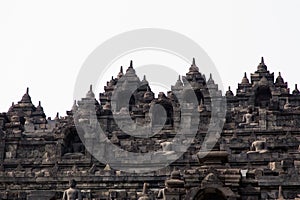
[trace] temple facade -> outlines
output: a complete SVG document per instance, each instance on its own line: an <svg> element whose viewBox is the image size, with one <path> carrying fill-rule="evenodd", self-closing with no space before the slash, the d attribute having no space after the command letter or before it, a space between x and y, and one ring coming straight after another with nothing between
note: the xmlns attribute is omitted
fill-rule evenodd
<svg viewBox="0 0 300 200"><path fill-rule="evenodd" d="M53 119L46 117L40 101L37 106L33 105L28 88L19 102L13 103L7 112L0 113L0 200L50 200L61 199L70 179L75 180L84 200L127 200L131 199L196 200L225 200L300 199L300 92L296 85L291 91L280 72L277 77L270 71L262 58L254 72L249 75L245 73L234 94L229 87L224 95L210 74L207 79L199 70L194 59L185 76L180 76L167 94L160 92L156 98L145 76L141 79L136 75L132 61L126 71L121 68L116 77L108 81L103 93L96 96L91 85L86 96L79 100L67 111L65 116L57 116ZM150 157L141 166L135 165L135 161L117 151L112 151L108 146L94 147L100 151L96 156L84 145L89 142L111 144L128 152L139 153L159 152L167 165L165 166ZM87 134L80 134L78 127L91 127L96 120L105 134L105 138L97 136L92 138ZM142 130L133 136L126 131L135 130L137 125L158 131L150 137L144 137ZM187 149L178 148L186 142L191 131L196 133ZM122 170L115 168L118 164L111 161L111 157L122 158ZM161 166L157 170L138 173L146 168ZM214 117L224 114L219 124L215 125ZM152 109L155 104L163 109L165 114ZM206 135L212 129L213 139L207 139ZM179 131L183 132L175 144L174 139ZM207 152L201 150L205 146L211 146ZM175 157L178 151L182 151L179 157ZM121 117L128 113L131 118ZM91 118L91 107L95 116ZM218 130L213 128L217 126L223 126ZM100 162L97 156L103 157Z"/></svg>

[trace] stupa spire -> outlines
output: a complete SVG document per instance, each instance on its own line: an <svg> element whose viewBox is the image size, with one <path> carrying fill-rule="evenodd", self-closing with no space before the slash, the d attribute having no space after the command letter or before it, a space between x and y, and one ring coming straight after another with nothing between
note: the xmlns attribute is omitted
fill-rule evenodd
<svg viewBox="0 0 300 200"><path fill-rule="evenodd" d="M181 81L181 77L179 74L178 79L175 84L176 87L179 87L183 86L183 82Z"/></svg>
<svg viewBox="0 0 300 200"><path fill-rule="evenodd" d="M189 72L191 73L195 72L193 73L197 72L195 73L199 72L199 69L196 65L195 58L193 58L193 59L190 69L189 67Z"/></svg>
<svg viewBox="0 0 300 200"><path fill-rule="evenodd" d="M57 111L56 116L54 119L55 120L59 120L59 111L58 113Z"/></svg>
<svg viewBox="0 0 300 200"><path fill-rule="evenodd" d="M78 109L77 102L78 101L74 100L72 108L72 111L76 111Z"/></svg>
<svg viewBox="0 0 300 200"><path fill-rule="evenodd" d="M261 57L261 64L265 64L264 61L264 57Z"/></svg>
<svg viewBox="0 0 300 200"><path fill-rule="evenodd" d="M214 84L214 81L212 77L212 73L210 73L209 80L208 78L207 84Z"/></svg>
<svg viewBox="0 0 300 200"><path fill-rule="evenodd" d="M141 87L143 85L148 85L149 84L147 80L146 79L146 75L144 75L141 83Z"/></svg>
<svg viewBox="0 0 300 200"><path fill-rule="evenodd" d="M297 84L295 84L295 88L292 93L294 95L299 95L300 93L300 91L298 89Z"/></svg>
<svg viewBox="0 0 300 200"><path fill-rule="evenodd" d="M36 109L38 111L43 111L43 109L41 105L41 100L40 102L39 100L38 105Z"/></svg>
<svg viewBox="0 0 300 200"><path fill-rule="evenodd" d="M275 83L281 85L279 84L284 84L284 81L281 75L281 71L280 73L279 71L278 76L276 79Z"/></svg>
<svg viewBox="0 0 300 200"><path fill-rule="evenodd" d="M22 103L32 103L31 100L31 98L29 94L29 87L27 87L26 92L23 96L21 100Z"/></svg>
<svg viewBox="0 0 300 200"><path fill-rule="evenodd" d="M92 84L91 83L90 88L86 95L87 98L94 98L95 97L95 93L94 95Z"/></svg>
<svg viewBox="0 0 300 200"><path fill-rule="evenodd" d="M233 92L231 90L231 86L228 86L228 91L226 92L226 96L233 96Z"/></svg>
<svg viewBox="0 0 300 200"><path fill-rule="evenodd" d="M249 84L249 81L247 77L247 73L245 71L244 76L242 80L242 84L244 85Z"/></svg>
<svg viewBox="0 0 300 200"><path fill-rule="evenodd" d="M261 61L257 68L258 70L258 72L266 72L267 70L267 66L266 66L264 61L264 57L261 57Z"/></svg>
<svg viewBox="0 0 300 200"><path fill-rule="evenodd" d="M119 74L118 72L117 78L119 79L124 75L123 72L123 66L121 66L120 69Z"/></svg>

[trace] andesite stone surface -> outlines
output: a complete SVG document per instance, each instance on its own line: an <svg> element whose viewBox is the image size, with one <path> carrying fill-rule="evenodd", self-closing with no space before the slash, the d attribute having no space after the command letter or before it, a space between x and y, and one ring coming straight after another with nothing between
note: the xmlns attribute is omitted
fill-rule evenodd
<svg viewBox="0 0 300 200"><path fill-rule="evenodd" d="M57 115L54 119L47 118L40 101L36 107L32 102L28 88L19 103L13 103L7 112L0 113L0 199L7 200L61 199L64 191L68 188L69 180L74 179L77 183L77 189L81 191L84 200L103 199L125 200L130 199L198 200L207 199L252 200L267 199L300 199L300 93L296 85L292 92L280 74L276 77L269 71L263 57L255 72L249 76L245 73L234 95L230 87L223 97L211 74L208 80L199 70L194 59L185 77L179 77L167 94L159 93L156 99L145 77L141 81L135 72L132 62L125 73L122 67L116 78L112 78L104 88L104 92L99 94L98 100L91 86L84 98L75 102L66 116ZM181 150L171 142L181 123L191 124L195 121L191 115L186 115L181 119L181 108L188 109L190 91L184 90L185 84L190 84L198 100L198 105L193 105L200 117L196 137L186 152L178 159L168 166L156 171L147 173L129 173L112 168L114 163L101 163L87 151L78 134L74 121L92 125L89 109L90 104L95 108L96 118L112 143L127 151L143 153L160 150L166 159L173 160L175 151ZM219 138L211 152L199 152L209 126L212 112L211 97L212 92L214 97L220 100L226 99L227 107L225 123ZM123 131L121 127L127 127L132 121L140 125L148 125L154 130L162 124L163 129L151 137L133 137ZM129 102L119 100L112 111L112 95L120 79L117 98L128 95L126 87L135 86L139 88L132 93ZM118 126L112 117L113 112L120 117L129 112L132 120L124 119ZM166 111L166 115L162 116L149 109L155 104L160 104ZM110 152L104 148L99 150L102 156L118 156L118 152ZM127 160L126 167L136 167L133 160ZM160 164L150 161L144 164L150 167ZM168 118L160 125L162 117ZM180 139L183 144L185 140L184 135ZM185 99L181 105L179 99Z"/></svg>

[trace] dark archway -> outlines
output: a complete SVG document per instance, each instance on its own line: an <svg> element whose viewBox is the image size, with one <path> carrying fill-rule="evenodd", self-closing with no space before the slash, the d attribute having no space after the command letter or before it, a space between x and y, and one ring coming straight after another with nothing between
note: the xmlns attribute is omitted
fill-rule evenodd
<svg viewBox="0 0 300 200"><path fill-rule="evenodd" d="M68 154L72 154L77 153L85 154L85 148L79 136L75 127L70 127L72 128L67 128L64 130L65 136L63 140L63 144L62 155Z"/></svg>
<svg viewBox="0 0 300 200"><path fill-rule="evenodd" d="M173 126L173 105L169 102L166 103L165 101L163 104L161 104L164 108L166 111L167 117L165 125L168 125Z"/></svg>
<svg viewBox="0 0 300 200"><path fill-rule="evenodd" d="M195 97L196 96L198 103L199 106L201 103L201 102L204 103L204 98L203 94L200 90L200 89L193 90L191 89L187 89L185 92L184 90L183 97L184 102L191 103L193 103L193 100Z"/></svg>
<svg viewBox="0 0 300 200"><path fill-rule="evenodd" d="M224 200L226 199L218 194L208 193L205 194L201 196L202 197L197 199L201 200Z"/></svg>
<svg viewBox="0 0 300 200"><path fill-rule="evenodd" d="M227 199L222 192L222 191L216 188L206 188L201 190L200 190L194 198L194 200L225 200Z"/></svg>
<svg viewBox="0 0 300 200"><path fill-rule="evenodd" d="M116 106L116 110L119 111L120 111L120 109L125 107L126 108L131 112L136 104L136 100L134 94L131 94L131 92L126 90L124 91L119 91L114 97L113 95L112 101L115 102Z"/></svg>
<svg viewBox="0 0 300 200"><path fill-rule="evenodd" d="M259 87L256 89L255 96L255 106L258 106L264 108L269 106L270 105L270 101L272 97L272 95L271 91L269 87Z"/></svg>
<svg viewBox="0 0 300 200"><path fill-rule="evenodd" d="M157 104L161 106L162 107L154 107L152 111L153 118L152 119L152 125L162 125L173 126L173 105L169 102L165 100L155 103ZM162 115L165 111L166 116ZM162 108L164 111L164 112L161 110Z"/></svg>
<svg viewBox="0 0 300 200"><path fill-rule="evenodd" d="M130 112L134 109L133 108L136 104L135 96L133 95L131 95L129 102L129 110Z"/></svg>

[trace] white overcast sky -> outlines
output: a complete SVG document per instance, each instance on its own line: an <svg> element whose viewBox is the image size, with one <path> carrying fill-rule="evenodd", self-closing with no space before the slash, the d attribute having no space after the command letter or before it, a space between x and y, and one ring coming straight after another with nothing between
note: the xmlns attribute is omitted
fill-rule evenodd
<svg viewBox="0 0 300 200"><path fill-rule="evenodd" d="M244 72L251 73L255 71L261 56L265 56L265 61L270 71L275 72L276 77L280 70L284 79L288 82L292 92L295 83L299 83L300 61L299 57L300 49L300 1L296 0L283 1L270 0L228 1L220 0L198 1L154 0L150 1L140 0L98 1L27 1L0 1L0 86L1 90L0 101L0 112L7 112L12 102L19 102L27 87L30 87L30 94L35 105L41 101L47 116L54 117L57 110L62 115L72 107L74 86L77 75L84 61L93 50L103 42L115 35L138 28L160 28L172 30L185 35L195 41L206 51L217 67L225 89L230 85L235 93L237 84L241 81ZM107 74L108 79L117 74ZM189 65L183 66L188 71ZM122 65L128 66L128 62Z"/></svg>

